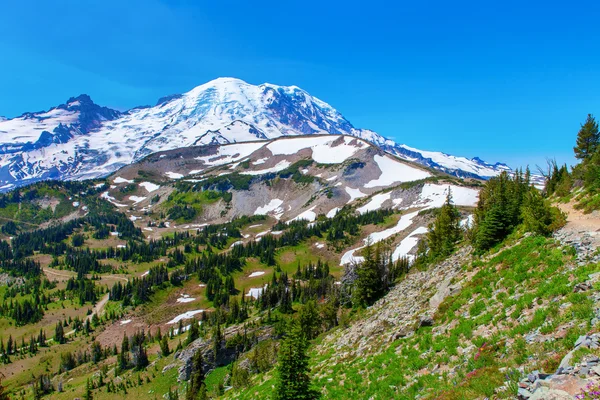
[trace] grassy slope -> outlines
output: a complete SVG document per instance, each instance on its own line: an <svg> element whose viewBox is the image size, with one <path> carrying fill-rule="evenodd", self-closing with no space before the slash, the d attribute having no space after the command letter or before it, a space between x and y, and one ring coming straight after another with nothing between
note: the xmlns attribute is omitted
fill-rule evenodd
<svg viewBox="0 0 600 400"><path fill-rule="evenodd" d="M440 307L433 327L419 328L413 336L382 346L381 352L335 364L329 362L336 350L331 348L321 354L312 351L312 363L315 386L320 387L328 399L360 398L365 399L414 398L418 394L431 398L456 399L480 398L493 395L495 389L503 385L506 376L521 377L513 370L522 365L526 371L539 370L553 372L561 358L571 349L576 338L592 328L593 306L586 293L573 293L573 285L589 279L588 274L600 271L600 265L572 267L572 251L562 248L551 240L539 237L529 237L500 252L488 261L475 261L464 271L474 275L458 294L445 300ZM253 387L240 391L227 393L224 398L255 399L269 399L274 381L273 372L253 377ZM550 334L554 339L543 343L527 343L523 337L539 328L541 334ZM516 391L516 386L510 383L500 397L511 397Z"/></svg>

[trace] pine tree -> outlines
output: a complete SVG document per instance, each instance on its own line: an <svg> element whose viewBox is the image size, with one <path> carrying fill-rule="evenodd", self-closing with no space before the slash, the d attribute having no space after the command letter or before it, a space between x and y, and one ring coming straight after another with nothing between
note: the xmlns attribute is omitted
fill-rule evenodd
<svg viewBox="0 0 600 400"><path fill-rule="evenodd" d="M298 319L300 326L301 330L308 340L314 339L319 333L321 325L321 318L317 309L316 304L314 300L310 300L303 306L302 306L298 312Z"/></svg>
<svg viewBox="0 0 600 400"><path fill-rule="evenodd" d="M199 338L199 333L198 322L194 319L193 318L188 331L188 336L185 344L188 345L194 341Z"/></svg>
<svg viewBox="0 0 600 400"><path fill-rule="evenodd" d="M63 325L59 322L56 325L55 332L54 341L60 344L64 344L66 342L66 338L65 338Z"/></svg>
<svg viewBox="0 0 600 400"><path fill-rule="evenodd" d="M383 292L381 272L371 244L369 242L363 251L364 262L359 263L355 263L354 267L356 272L357 277L355 281L352 294L353 298L353 302L356 306L363 307L370 306L381 296Z"/></svg>
<svg viewBox="0 0 600 400"><path fill-rule="evenodd" d="M87 378L85 392L84 396L84 400L93 400L92 388L91 387L90 380L88 379Z"/></svg>
<svg viewBox="0 0 600 400"><path fill-rule="evenodd" d="M118 360L118 369L122 371L128 368L129 362L128 351L129 353L129 342L128 337L124 334L121 347L121 352L119 353Z"/></svg>
<svg viewBox="0 0 600 400"><path fill-rule="evenodd" d="M430 224L427 236L427 240L430 250L432 258L441 258L449 256L454 250L456 243L462 238L462 232L460 226L460 213L456 207L452 204L452 195L451 190L449 187L445 203L439 211L433 223Z"/></svg>
<svg viewBox="0 0 600 400"><path fill-rule="evenodd" d="M549 201L543 198L537 190L531 190L525 197L523 208L523 225L527 231L546 236L550 234L561 226L566 222L566 218L562 212L557 208L550 205Z"/></svg>
<svg viewBox="0 0 600 400"><path fill-rule="evenodd" d="M279 363L277 367L277 380L273 400L315 400L320 398L320 393L311 387L311 383L309 375L309 367L308 363L309 359L307 355L308 342L299 325L295 322L289 335L283 339L279 351Z"/></svg>
<svg viewBox="0 0 600 400"><path fill-rule="evenodd" d="M197 350L193 357L192 362L192 369L190 374L190 378L186 395L186 400L197 400L195 399L203 400L207 399L205 381L204 383L203 360L201 350Z"/></svg>
<svg viewBox="0 0 600 400"><path fill-rule="evenodd" d="M588 114L586 121L581 127L577 136L576 147L574 147L575 157L579 159L584 160L591 158L598 148L600 141L600 135L597 123L592 115Z"/></svg>
<svg viewBox="0 0 600 400"><path fill-rule="evenodd" d="M167 357L170 353L169 345L168 343L168 339L167 335L164 335L160 341L160 345L161 353L163 357Z"/></svg>

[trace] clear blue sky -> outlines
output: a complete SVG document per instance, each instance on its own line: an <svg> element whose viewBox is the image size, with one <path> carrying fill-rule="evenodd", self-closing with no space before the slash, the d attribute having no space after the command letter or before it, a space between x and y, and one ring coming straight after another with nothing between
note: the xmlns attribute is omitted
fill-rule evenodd
<svg viewBox="0 0 600 400"><path fill-rule="evenodd" d="M299 86L337 108L357 127L370 128L401 143L425 149L508 162L511 166L542 163L546 157L555 157L561 162L573 163L572 146L580 123L588 113L600 113L599 1L444 1L322 1L84 0L21 0L2 2L0 12L0 115L13 117L23 112L47 109L83 92L100 104L119 109L153 103L163 95L182 92L219 76L235 76L257 85L264 82Z"/></svg>

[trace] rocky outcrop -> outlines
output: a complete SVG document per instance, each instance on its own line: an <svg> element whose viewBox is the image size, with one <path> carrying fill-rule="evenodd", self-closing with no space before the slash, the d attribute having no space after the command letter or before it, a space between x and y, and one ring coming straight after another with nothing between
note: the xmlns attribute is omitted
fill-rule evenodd
<svg viewBox="0 0 600 400"><path fill-rule="evenodd" d="M337 357L359 356L363 354L373 354L385 349L387 344L403 337L411 336L419 326L433 326L436 311L443 300L460 288L464 278L463 271L461 267L470 256L472 249L468 246L462 248L455 254L445 261L435 265L426 271L412 271L385 296L367 310L367 315L347 328L328 335L318 347L319 351L335 348Z"/></svg>

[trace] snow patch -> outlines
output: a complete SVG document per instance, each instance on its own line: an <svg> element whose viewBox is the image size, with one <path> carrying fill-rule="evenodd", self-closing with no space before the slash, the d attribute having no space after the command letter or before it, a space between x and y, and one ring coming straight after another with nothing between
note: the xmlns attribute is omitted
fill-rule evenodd
<svg viewBox="0 0 600 400"><path fill-rule="evenodd" d="M205 310L199 309L201 310L196 310L188 311L184 313L177 316L168 322L166 323L169 324L174 324L179 322L179 321L193 318L194 316L203 312Z"/></svg>
<svg viewBox="0 0 600 400"><path fill-rule="evenodd" d="M132 183L135 181L123 178L119 176L114 179L113 182L117 184L126 183Z"/></svg>
<svg viewBox="0 0 600 400"><path fill-rule="evenodd" d="M166 174L165 175L171 179L179 179L183 178L184 174L183 176L182 174L169 171L164 173Z"/></svg>
<svg viewBox="0 0 600 400"><path fill-rule="evenodd" d="M361 207L356 210L361 214L363 214L369 211L373 211L378 210L382 208L383 203L391 198L391 192L386 193L381 193L373 196L368 203Z"/></svg>
<svg viewBox="0 0 600 400"><path fill-rule="evenodd" d="M349 203L356 199L367 196L368 195L360 191L360 189L355 189L348 187L346 187L345 190L350 196L350 200L347 202Z"/></svg>
<svg viewBox="0 0 600 400"><path fill-rule="evenodd" d="M190 295L184 294L183 293L176 301L179 303L187 303L195 301L196 299L189 296Z"/></svg>
<svg viewBox="0 0 600 400"><path fill-rule="evenodd" d="M375 155L374 159L382 173L381 173L380 177L365 184L364 188L369 188L385 186L390 186L395 183L414 181L424 179L431 176L431 174L427 172L410 166L400 162L386 155L385 156Z"/></svg>
<svg viewBox="0 0 600 400"><path fill-rule="evenodd" d="M283 200L277 199L272 199L269 203L264 206L256 208L254 215L265 215L269 213L274 213L275 218L279 219L284 212L281 207L283 204Z"/></svg>
<svg viewBox="0 0 600 400"><path fill-rule="evenodd" d="M402 240L398 246L394 251L392 255L392 261L396 261L403 257L407 257L411 262L414 258L415 256L407 254L418 244L419 238L415 235L421 235L427 233L428 229L425 227L419 227L412 232L405 238Z"/></svg>
<svg viewBox="0 0 600 400"><path fill-rule="evenodd" d="M144 188L145 189L149 192L152 192L159 189L160 187L161 186L150 182L143 182L139 184L139 186Z"/></svg>

